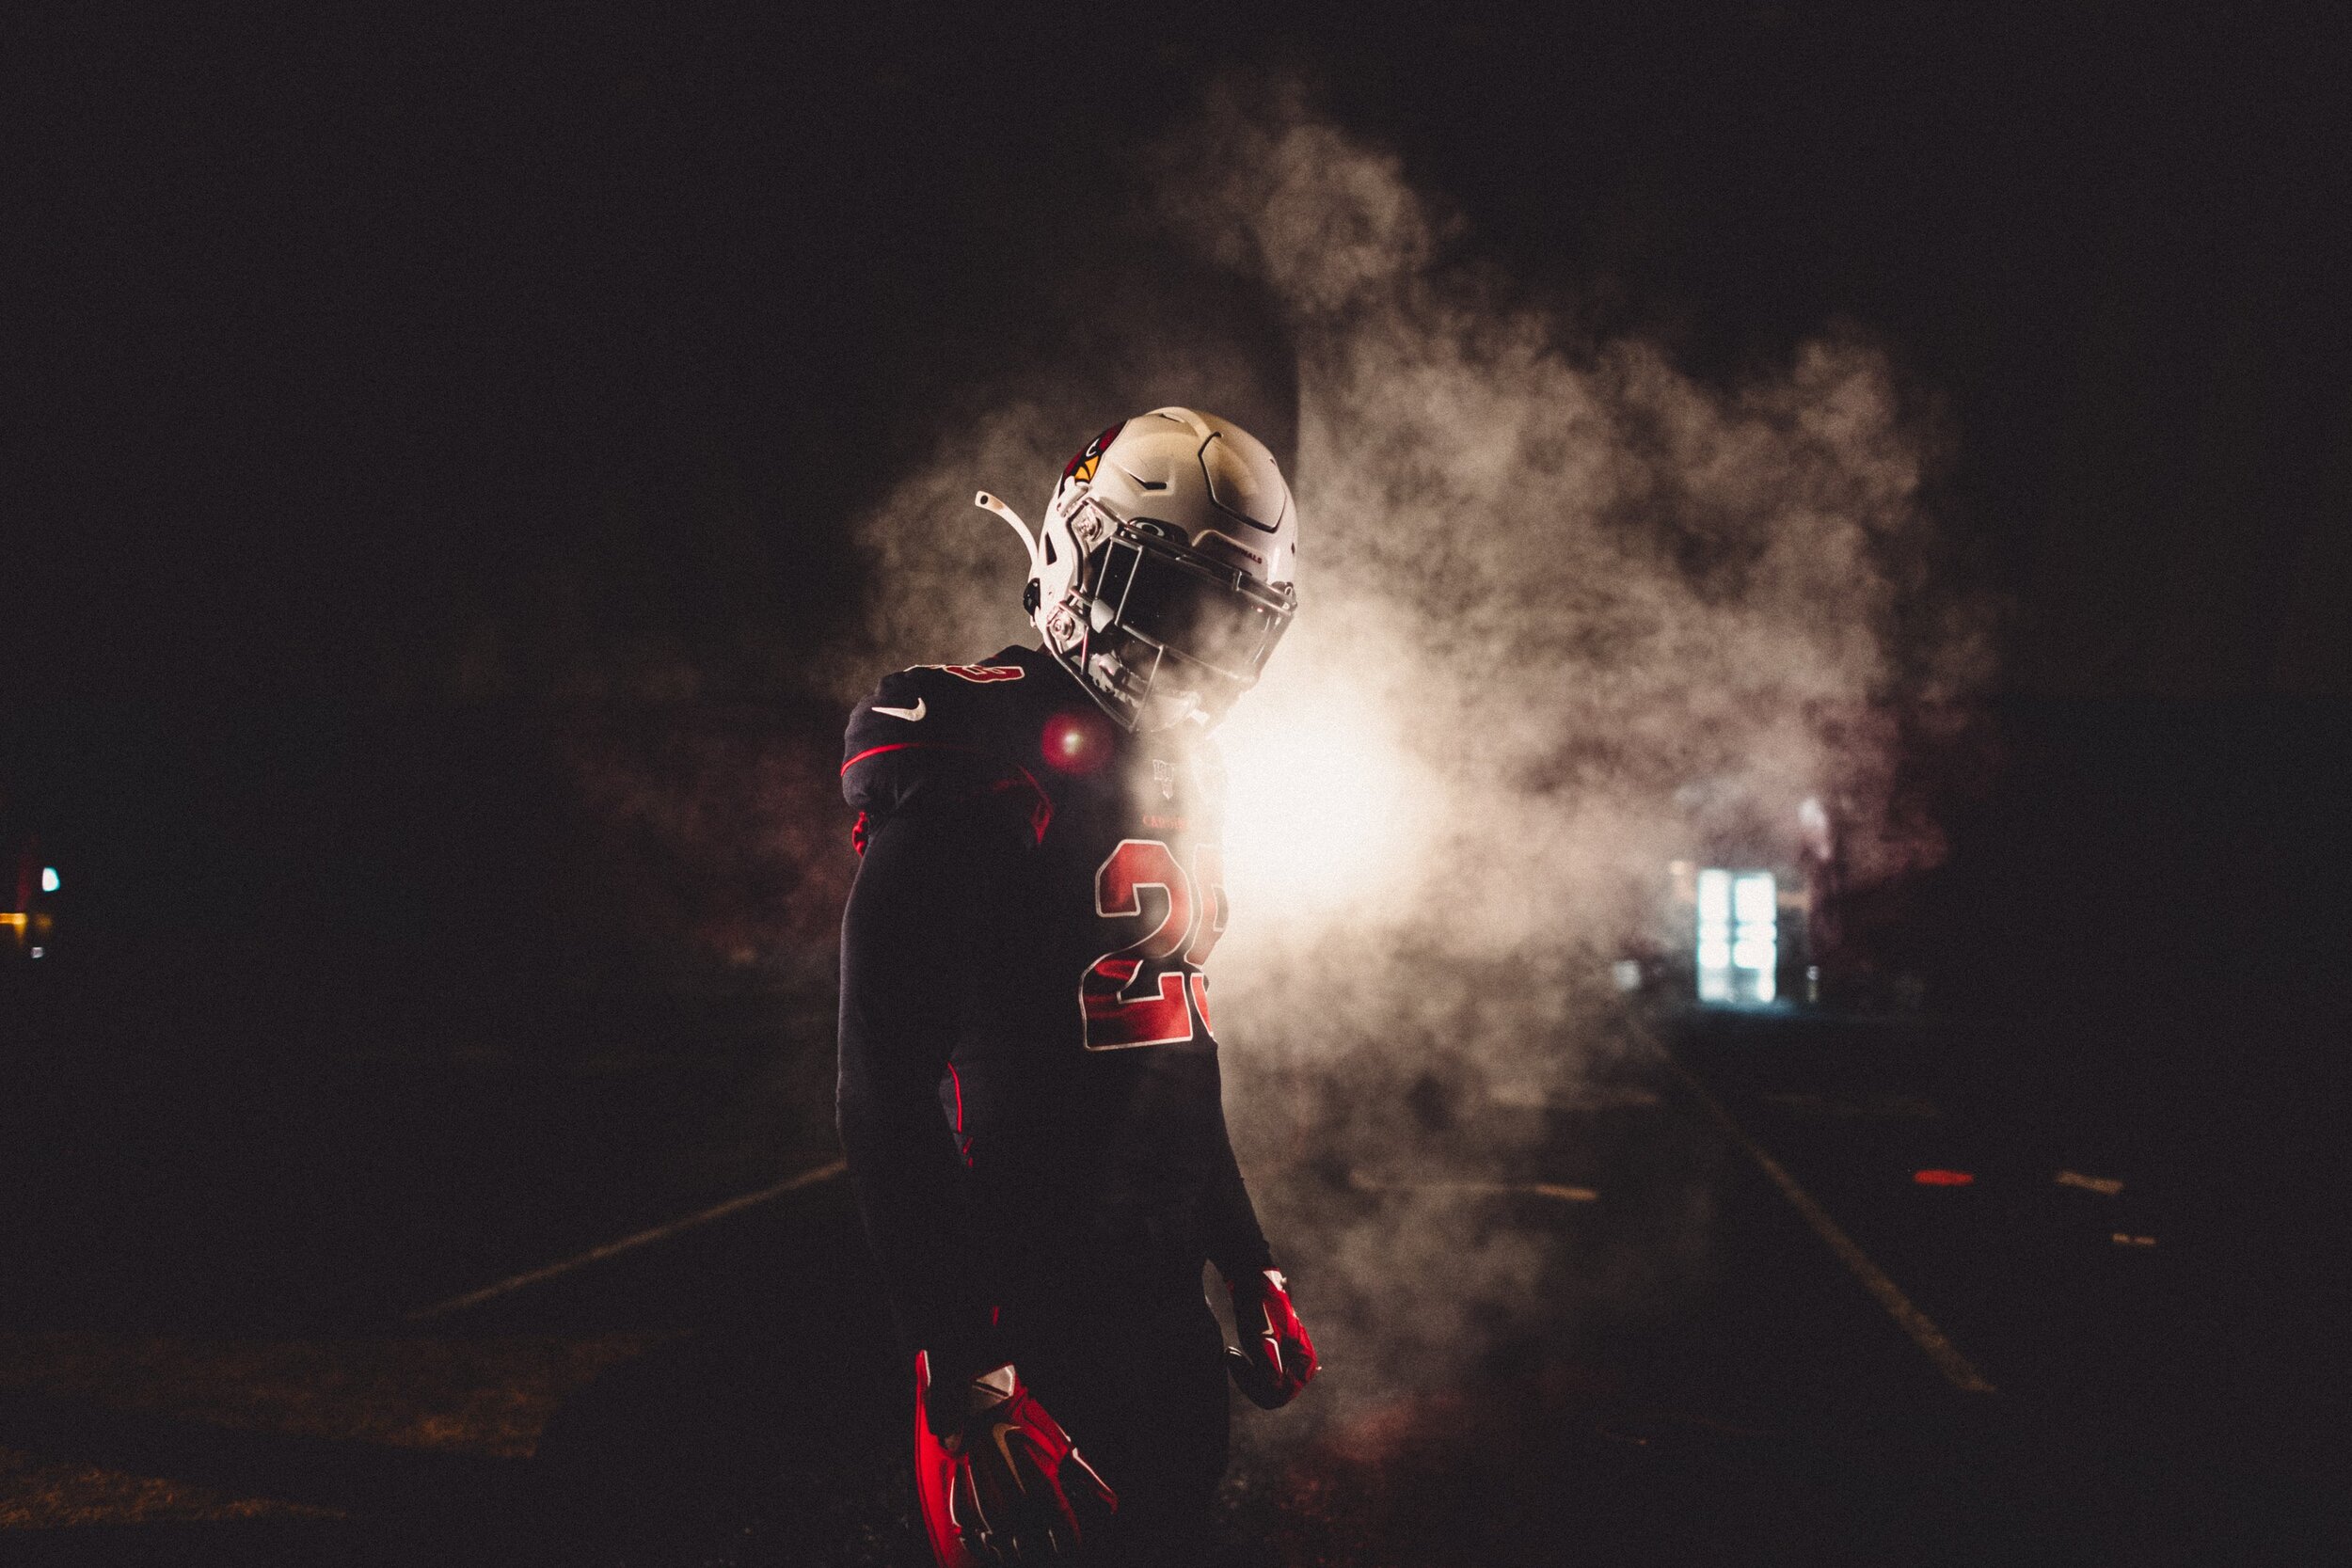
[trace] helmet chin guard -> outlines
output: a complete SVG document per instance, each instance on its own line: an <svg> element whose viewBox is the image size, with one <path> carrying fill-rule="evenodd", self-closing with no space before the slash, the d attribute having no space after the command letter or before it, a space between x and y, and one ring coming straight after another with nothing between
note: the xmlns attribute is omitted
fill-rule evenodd
<svg viewBox="0 0 2352 1568"><path fill-rule="evenodd" d="M1159 730L1188 721L1213 725L1258 676L1295 610L1296 513L1289 488L1263 445L1231 422L1186 408L1168 406L1110 427L1067 464L1034 541L1004 503L982 492L977 503L1014 523L1029 551L1032 573L1024 599L1047 652L1075 676L1105 712L1128 730Z"/></svg>

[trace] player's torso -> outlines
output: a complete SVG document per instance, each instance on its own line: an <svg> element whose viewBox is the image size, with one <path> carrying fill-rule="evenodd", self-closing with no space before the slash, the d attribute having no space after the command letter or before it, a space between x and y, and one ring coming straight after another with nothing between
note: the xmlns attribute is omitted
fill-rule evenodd
<svg viewBox="0 0 2352 1568"><path fill-rule="evenodd" d="M1022 701L1004 706L1012 734L1002 738L1036 784L1043 807L1020 889L1010 890L998 964L1008 991L974 1023L964 1054L1095 1085L1098 1092L1132 1093L1135 1080L1173 1067L1171 1059L1214 1051L1205 965L1226 924L1218 814L1221 789L1213 749L1188 736L1130 735L1109 721L1058 668L1035 655Z"/></svg>
<svg viewBox="0 0 2352 1568"><path fill-rule="evenodd" d="M952 1072L942 1086L944 1108L963 1136L977 1217L1009 1267L1030 1277L1106 1282L1126 1292L1198 1291L1200 1202L1227 1156L1205 965L1228 920L1220 861L1222 785L1213 747L1190 734L1130 735L1112 723L1067 673L1038 651L1011 648L982 663L897 672L853 714L845 749L845 795L873 820L936 813L962 823L988 850L970 862L987 881L942 969L957 977Z"/></svg>
<svg viewBox="0 0 2352 1568"><path fill-rule="evenodd" d="M1216 786L1209 750L1120 732L1098 714L1055 715L1045 725L1046 787L1054 811L1037 850L1037 899L1051 956L1036 977L1041 998L1061 1014L1064 1026L1056 1032L1089 1058L1168 1046L1207 1045L1212 1038L1205 965L1227 923Z"/></svg>
<svg viewBox="0 0 2352 1568"><path fill-rule="evenodd" d="M882 684L883 719L851 725L851 760L895 745L873 762L905 767L915 789L945 773L965 794L985 789L1022 848L993 861L1006 885L988 890L986 928L971 932L971 1004L961 1008L946 1107L964 1137L979 1196L1009 1255L1033 1247L1104 1268L1182 1275L1199 1261L1192 1210L1224 1146L1205 966L1229 915L1220 863L1222 782L1213 747L1189 735L1130 735L1112 723L1066 673L1039 652L1009 648L985 664L905 672Z"/></svg>
<svg viewBox="0 0 2352 1568"><path fill-rule="evenodd" d="M979 961L970 966L988 994L966 1012L958 1058L1079 1074L1129 1075L1157 1053L1213 1049L1205 966L1228 919L1220 857L1222 782L1213 747L1190 734L1134 735L1118 728L1046 655L1013 647L982 664L917 668L888 678L852 723L850 766L901 778L883 791L896 810L931 809L921 792L985 793L1024 843L1024 852L1001 873L1009 884L990 891L991 928L971 934Z"/></svg>
<svg viewBox="0 0 2352 1568"><path fill-rule="evenodd" d="M1116 1291L1197 1291L1200 1247L1194 1208L1224 1143L1206 965L1228 920L1220 854L1222 783L1212 748L1186 736L1134 736L1119 730L1059 672L1037 689L1069 697L1035 716L1041 780L1053 811L1031 858L1032 952L1012 951L1003 970L1019 994L977 1024L958 1056L977 1190L1014 1233L1002 1238L1009 1257L1041 1245L1048 1272L1117 1281ZM1040 1232L1039 1220L1057 1212L1064 1217Z"/></svg>

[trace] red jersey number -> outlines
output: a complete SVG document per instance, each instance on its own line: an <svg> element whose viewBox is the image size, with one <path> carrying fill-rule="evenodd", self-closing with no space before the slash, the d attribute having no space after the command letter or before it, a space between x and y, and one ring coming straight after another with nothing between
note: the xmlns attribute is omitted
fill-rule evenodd
<svg viewBox="0 0 2352 1568"><path fill-rule="evenodd" d="M1204 977L1199 971L1225 927L1228 913L1218 850L1205 846L1195 854L1194 875L1189 879L1168 846L1156 840L1121 840L1097 870L1093 894L1097 913L1107 919L1137 918L1145 913L1144 891L1155 890L1162 907L1160 921L1142 938L1096 958L1082 977L1080 997L1088 1050L1107 1050L1187 1041L1193 1036L1192 1011L1199 1011L1202 1031L1209 1029Z"/></svg>

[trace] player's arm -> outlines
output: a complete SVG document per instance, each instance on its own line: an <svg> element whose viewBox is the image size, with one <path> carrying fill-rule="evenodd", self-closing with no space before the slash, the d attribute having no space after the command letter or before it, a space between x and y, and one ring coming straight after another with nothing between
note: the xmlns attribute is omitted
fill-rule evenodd
<svg viewBox="0 0 2352 1568"><path fill-rule="evenodd" d="M1263 1408L1274 1409L1297 1397L1319 1369L1319 1356L1292 1303L1285 1276L1276 1269L1231 1142L1219 1098L1204 1219L1209 1254L1229 1286L1240 1346L1227 1350L1229 1370L1243 1393Z"/></svg>
<svg viewBox="0 0 2352 1568"><path fill-rule="evenodd" d="M1208 1182L1204 1197L1204 1235L1210 1259L1228 1281L1251 1277L1273 1266L1273 1259L1232 1147L1220 1099L1214 1123Z"/></svg>
<svg viewBox="0 0 2352 1568"><path fill-rule="evenodd" d="M844 799L861 810L862 863L843 922L837 1120L855 1192L901 1335L917 1355L914 1468L919 1510L937 1561L953 1568L1073 1552L1116 1511L1116 1497L992 1342L992 1282L967 1216L965 1172L939 1099L940 1080L983 977L977 973L988 936L1007 928L999 901L1021 881L1019 860L1035 842L1036 819L956 724L953 701L903 673L854 714L845 740Z"/></svg>
<svg viewBox="0 0 2352 1568"><path fill-rule="evenodd" d="M939 1099L939 1087L973 979L966 972L990 890L1003 886L1000 840L982 815L970 810L936 809L890 815L869 835L844 917L841 951L837 1122L852 1185L898 1327L910 1346L930 1351L940 1376L966 1376L991 1364L988 1289L967 1220L963 1167Z"/></svg>

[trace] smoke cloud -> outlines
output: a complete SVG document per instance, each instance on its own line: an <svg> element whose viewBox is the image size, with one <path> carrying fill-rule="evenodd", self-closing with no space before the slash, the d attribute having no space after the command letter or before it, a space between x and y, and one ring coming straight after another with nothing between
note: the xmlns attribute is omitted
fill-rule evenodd
<svg viewBox="0 0 2352 1568"><path fill-rule="evenodd" d="M1405 178L1397 159L1312 113L1298 92L1230 92L1152 154L1149 224L1272 295L1295 356L1301 612L1263 681L1220 732L1232 781L1228 856L1234 916L1210 968L1246 1168L1298 1149L1392 1191L1380 1201L1281 1212L1286 1183L1262 1181L1272 1230L1341 1346L1335 1366L1429 1367L1499 1334L1554 1269L1522 1227L1466 1226L1460 1191L1435 1190L1433 1171L1525 1177L1536 1124L1489 1113L1592 1094L1608 1076L1608 959L1660 935L1668 861L1792 840L1802 800L1832 801L1849 876L1867 881L1934 861L1934 826L1899 803L1894 718L1901 704L1961 699L1989 673L1984 616L1930 592L1939 542L1923 493L1939 447L1933 423L1911 411L1885 355L1856 332L1826 332L1768 373L1727 386L1701 382L1640 338L1592 339L1477 262L1464 225ZM850 689L891 663L968 657L1022 636L1019 549L969 504L976 486L1002 490L1033 517L1062 459L1104 422L1152 405L1083 372L1009 393L998 413L952 436L859 527L882 571ZM1596 1298L1654 1294L1694 1268L1708 1199L1690 1192L1645 1236L1580 1258L1572 1274ZM1154 399L1217 407L1215 380L1187 392L1163 363Z"/></svg>

